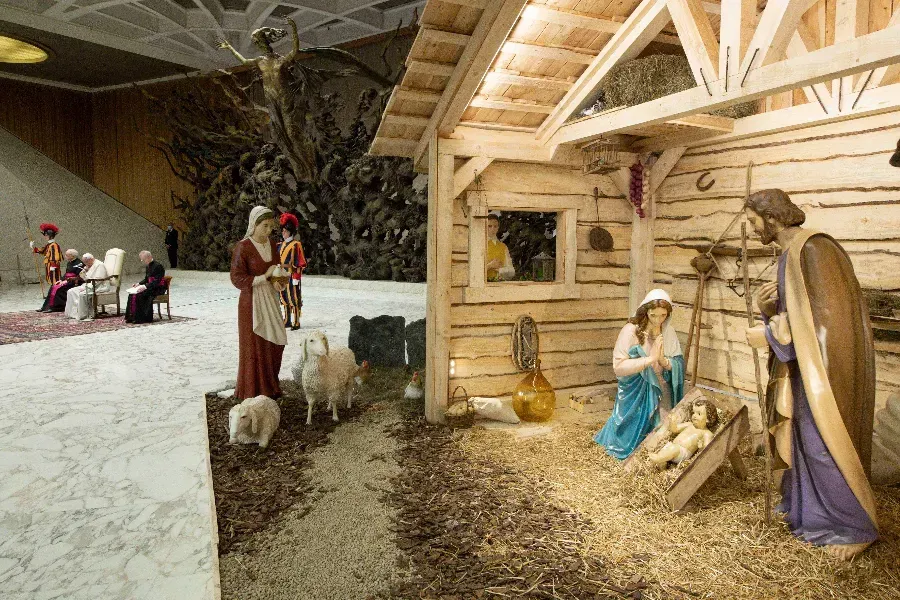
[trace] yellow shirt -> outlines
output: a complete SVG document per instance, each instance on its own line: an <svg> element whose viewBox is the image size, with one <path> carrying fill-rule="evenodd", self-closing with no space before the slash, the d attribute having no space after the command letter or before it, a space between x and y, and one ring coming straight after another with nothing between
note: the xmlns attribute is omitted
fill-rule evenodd
<svg viewBox="0 0 900 600"><path fill-rule="evenodd" d="M486 249L485 264L489 263L493 260L497 260L502 265L500 269L486 269L486 279L489 281L497 281L503 279L511 279L515 274L510 255L506 245L498 240L494 239L487 241Z"/></svg>

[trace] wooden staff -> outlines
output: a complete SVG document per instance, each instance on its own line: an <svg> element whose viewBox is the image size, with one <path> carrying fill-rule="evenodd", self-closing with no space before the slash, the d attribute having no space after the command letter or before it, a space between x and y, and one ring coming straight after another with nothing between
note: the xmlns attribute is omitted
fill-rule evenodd
<svg viewBox="0 0 900 600"><path fill-rule="evenodd" d="M41 288L41 293L42 297L45 297L43 276L40 271L39 263L37 258L37 254L33 252L32 248L32 253L34 257L35 268ZM26 212L26 222L25 231L27 236L29 240L33 245L34 240L31 234L29 225L28 224L28 218Z"/></svg>
<svg viewBox="0 0 900 600"><path fill-rule="evenodd" d="M771 521L771 513L772 497L771 490L772 468L772 457L768 442L768 412L766 406L765 393L762 384L758 348L752 348L757 394L763 428L764 446L766 459L765 480L765 521L768 525ZM742 265L744 292L748 324L751 329L755 325L753 316L749 274L749 262L747 248L747 227L746 222L742 222L741 228L742 248ZM745 204L749 197L751 182L752 160L747 167Z"/></svg>

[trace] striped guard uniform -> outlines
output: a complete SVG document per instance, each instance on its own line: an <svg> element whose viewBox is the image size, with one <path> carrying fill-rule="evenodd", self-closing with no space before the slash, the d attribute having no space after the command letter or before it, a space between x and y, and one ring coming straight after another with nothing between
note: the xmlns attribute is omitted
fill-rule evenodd
<svg viewBox="0 0 900 600"><path fill-rule="evenodd" d="M290 276L290 280L286 289L281 292L281 302L284 309L284 323L285 327L299 328L302 304L301 289L301 281L302 271L307 264L300 241L295 236L279 243L279 252L281 265Z"/></svg>

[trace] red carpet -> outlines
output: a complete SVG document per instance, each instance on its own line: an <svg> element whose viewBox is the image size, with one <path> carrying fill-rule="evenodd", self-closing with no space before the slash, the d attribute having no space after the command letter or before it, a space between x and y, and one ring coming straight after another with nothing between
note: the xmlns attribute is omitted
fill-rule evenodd
<svg viewBox="0 0 900 600"><path fill-rule="evenodd" d="M0 345L42 340L116 330L125 327L131 328L193 320L189 318L173 316L171 321L164 317L161 321L155 314L153 323L135 325L125 323L124 315L101 316L92 321L80 321L66 318L64 313L41 313L33 311L22 311L24 312L0 313Z"/></svg>

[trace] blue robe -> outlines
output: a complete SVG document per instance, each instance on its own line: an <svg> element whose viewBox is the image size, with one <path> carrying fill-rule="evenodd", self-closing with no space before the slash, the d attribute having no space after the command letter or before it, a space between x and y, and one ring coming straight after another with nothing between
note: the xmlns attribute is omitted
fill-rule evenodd
<svg viewBox="0 0 900 600"><path fill-rule="evenodd" d="M605 447L608 454L622 461L632 454L649 432L659 425L660 419L658 407L662 392L657 376L652 367L648 366L638 373L618 378L618 391L613 412L602 429L594 437L595 442ZM684 375L685 367L683 355L669 357L673 369L663 372L664 379L671 387L673 404L677 404L684 395ZM641 345L634 345L628 350L629 358L648 357L647 353Z"/></svg>

